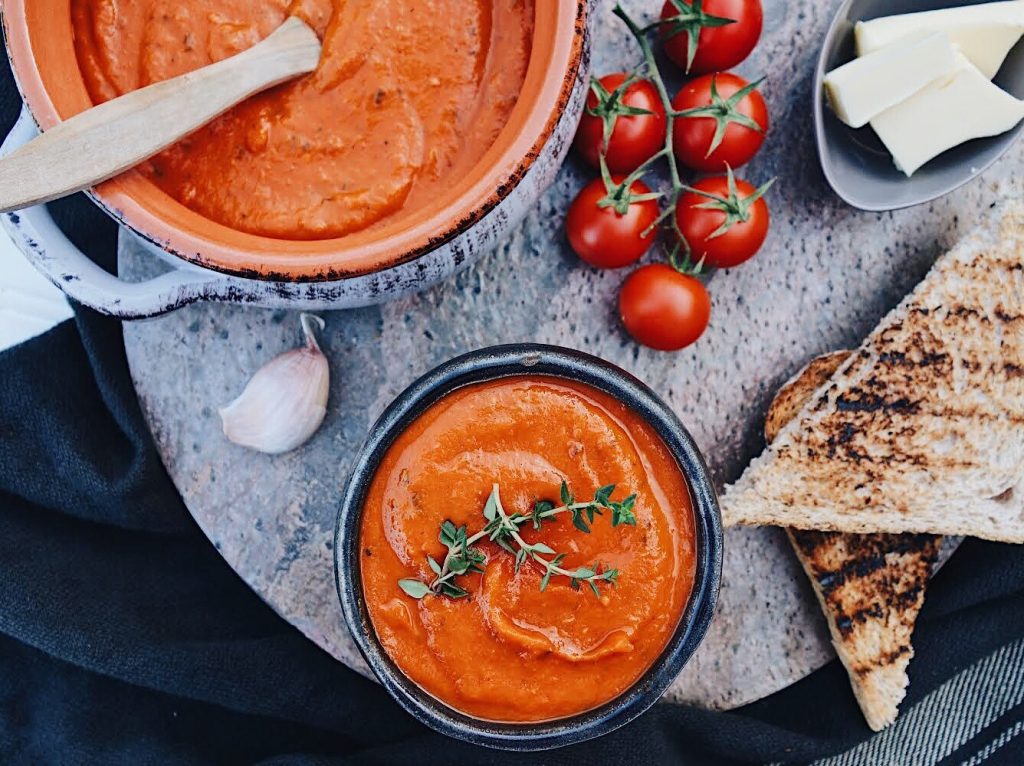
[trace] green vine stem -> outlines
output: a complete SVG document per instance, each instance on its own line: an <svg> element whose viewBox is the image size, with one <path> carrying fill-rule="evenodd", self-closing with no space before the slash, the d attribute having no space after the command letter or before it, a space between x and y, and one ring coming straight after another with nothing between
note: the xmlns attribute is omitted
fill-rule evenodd
<svg viewBox="0 0 1024 766"><path fill-rule="evenodd" d="M653 27L641 28L620 5L616 4L613 13L625 24L640 48L643 58L643 72L654 85L666 114L666 133L664 146L630 174L622 183L627 190L658 160L664 159L668 167L671 190L666 207L644 233L645 236L669 219L674 241L669 251L669 261L677 270L693 273L700 272L699 264L695 269L690 262L689 248L678 224L676 206L679 196L690 188L682 182L677 161L673 149L673 131L677 114L673 107L670 95L658 67L653 49L647 34ZM685 249L683 262L679 263L679 251Z"/></svg>
<svg viewBox="0 0 1024 766"><path fill-rule="evenodd" d="M763 82L763 78L745 87L728 99L719 98L713 79L711 84L712 102L710 106L680 111L675 111L666 85L659 69L649 37L650 33L666 22L659 20L645 27L639 26L619 4L612 11L626 26L641 50L643 61L638 69L654 86L666 114L666 129L664 145L623 180L621 184L615 184L601 155L601 173L609 196L599 204L603 207L613 206L621 215L628 211L629 204L667 196L660 192L635 195L631 193L632 186L657 162L664 159L668 167L671 190L667 197L667 204L654 221L642 234L646 237L669 220L672 243L666 250L669 263L681 273L697 275L703 271L703 261L693 264L689 245L680 228L677 207L680 196L688 191L710 199L702 206L722 210L726 216L726 224L712 236L719 236L736 221L747 221L750 207L771 187L774 179L758 189L756 194L748 198L739 198L736 193L732 170L727 167L730 189L729 197L717 197L683 183L673 148L673 135L676 119L702 116L714 119L717 123L709 154L721 143L729 123L734 122L759 131L761 127L737 110L738 103ZM702 13L698 3L695 17L683 19L687 23L694 22ZM632 72L620 88L635 80L637 72ZM706 18L725 23L731 23L729 19ZM606 123L605 132L610 135L611 127ZM691 38L691 50L696 46Z"/></svg>

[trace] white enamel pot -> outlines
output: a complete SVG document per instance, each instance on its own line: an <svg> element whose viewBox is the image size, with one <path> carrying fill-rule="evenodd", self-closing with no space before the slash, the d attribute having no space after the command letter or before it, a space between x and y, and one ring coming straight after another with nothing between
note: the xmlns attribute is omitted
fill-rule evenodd
<svg viewBox="0 0 1024 766"><path fill-rule="evenodd" d="M160 315L197 301L220 301L265 307L310 310L345 309L381 303L423 289L450 276L496 246L519 223L553 181L569 149L586 98L589 73L589 0L545 0L536 13L548 30L534 46L520 113L509 120L515 132L479 173L479 179L442 214L395 242L387 241L347 253L343 239L334 252L296 253L276 263L276 253L227 249L177 230L174 223L143 210L125 190L140 182L132 178L119 189L120 177L88 193L93 201L172 269L148 281L131 283L110 274L91 261L60 231L44 205L0 216L0 223L29 261L71 299L97 311L124 319L138 319ZM66 58L71 35L62 43L59 23L52 35L32 37L32 26L47 23L39 0L1 0L6 47L25 105L19 120L0 148L2 154L9 153L84 105L73 101L86 96L55 87L39 62ZM224 251L232 258L217 258Z"/></svg>

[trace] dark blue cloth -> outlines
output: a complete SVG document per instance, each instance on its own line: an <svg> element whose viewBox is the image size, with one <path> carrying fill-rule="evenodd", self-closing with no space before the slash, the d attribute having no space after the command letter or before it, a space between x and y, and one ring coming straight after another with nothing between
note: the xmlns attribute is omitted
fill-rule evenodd
<svg viewBox="0 0 1024 766"><path fill-rule="evenodd" d="M380 688L334 661L279 618L229 569L192 521L161 465L129 381L119 324L80 309L76 319L0 356L0 761L5 764L418 763L715 764L803 761L845 750L870 735L837 662L781 693L734 713L715 713L661 704L632 725L598 741L542 755L500 755L439 737L407 717ZM1024 634L1024 556L1014 547L968 541L931 585L918 630L908 708L958 671ZM85 201L79 198L58 205L59 216L75 241L111 269L115 229ZM950 758L982 749L1024 716L1016 709L986 728ZM19 106L8 72L0 74L1 117L9 128ZM995 751L989 762L1021 763L1023 755L1015 740Z"/></svg>

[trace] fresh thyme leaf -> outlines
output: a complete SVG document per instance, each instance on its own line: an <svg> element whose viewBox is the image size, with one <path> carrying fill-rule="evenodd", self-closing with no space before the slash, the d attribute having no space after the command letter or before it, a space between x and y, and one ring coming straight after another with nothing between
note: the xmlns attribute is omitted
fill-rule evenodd
<svg viewBox="0 0 1024 766"><path fill-rule="evenodd" d="M597 587L594 581L591 579L586 581L587 582L593 593L595 597L600 598L600 592Z"/></svg>
<svg viewBox="0 0 1024 766"><path fill-rule="evenodd" d="M600 488L595 492L594 503L600 506L607 506L614 491L616 485L610 484Z"/></svg>
<svg viewBox="0 0 1024 766"><path fill-rule="evenodd" d="M547 587L549 583L553 573L553 569L549 567L545 572L540 582L540 591L543 592Z"/></svg>
<svg viewBox="0 0 1024 766"><path fill-rule="evenodd" d="M420 599L430 593L430 589L428 585L417 579L408 578L397 581L400 587L409 596L416 599Z"/></svg>
<svg viewBox="0 0 1024 766"><path fill-rule="evenodd" d="M468 556L470 563L468 570L470 572L483 573L487 558L482 552L475 548L468 548Z"/></svg>
<svg viewBox="0 0 1024 766"><path fill-rule="evenodd" d="M451 521L447 520L441 524L439 539L440 542L450 549L456 544L457 529Z"/></svg>
<svg viewBox="0 0 1024 766"><path fill-rule="evenodd" d="M634 509L636 500L636 495L634 494L629 496L619 503L612 503L612 526L628 525L635 526L637 521L634 513Z"/></svg>
<svg viewBox="0 0 1024 766"><path fill-rule="evenodd" d="M470 594L464 589L459 586L454 584L450 581L446 581L441 585L440 590L441 594L453 599L457 599L466 597Z"/></svg>
<svg viewBox="0 0 1024 766"><path fill-rule="evenodd" d="M555 508L554 502L546 500L540 500L535 503L533 509L531 516L535 530L539 530L545 518L542 514L549 512Z"/></svg>
<svg viewBox="0 0 1024 766"><path fill-rule="evenodd" d="M555 551L545 544L541 542L537 542L532 547L532 551L535 553L551 555L555 555Z"/></svg>
<svg viewBox="0 0 1024 766"><path fill-rule="evenodd" d="M521 549L516 552L515 559L515 571L517 575L523 563L525 563L528 553L526 549Z"/></svg>
<svg viewBox="0 0 1024 766"><path fill-rule="evenodd" d="M487 535L491 541L497 541L505 532L502 519L496 519L493 521L488 523L483 529L483 533Z"/></svg>
<svg viewBox="0 0 1024 766"><path fill-rule="evenodd" d="M570 491L566 481L563 479L560 486L560 497L562 504L567 506L571 505L576 501Z"/></svg>
<svg viewBox="0 0 1024 766"><path fill-rule="evenodd" d="M429 566L434 573L439 576L441 575L442 569L441 565L431 556L427 556Z"/></svg>
<svg viewBox="0 0 1024 766"><path fill-rule="evenodd" d="M590 528L586 520L582 509L572 509L571 513L573 526L582 532L589 534L590 532Z"/></svg>
<svg viewBox="0 0 1024 766"><path fill-rule="evenodd" d="M496 493L493 489L487 500L483 512L483 514L488 521L494 521L497 517L497 498Z"/></svg>

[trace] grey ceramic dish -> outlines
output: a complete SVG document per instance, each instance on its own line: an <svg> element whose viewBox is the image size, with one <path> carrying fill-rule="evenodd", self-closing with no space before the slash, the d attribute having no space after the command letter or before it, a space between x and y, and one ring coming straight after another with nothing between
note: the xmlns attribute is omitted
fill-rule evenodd
<svg viewBox="0 0 1024 766"><path fill-rule="evenodd" d="M633 720L658 700L695 651L704 636L714 612L721 580L722 532L718 502L703 459L695 442L670 409L645 384L613 365L583 353L547 346L522 344L480 350L446 362L407 388L381 416L358 454L343 497L336 531L335 560L337 586L347 625L369 666L400 705L422 722L447 735L492 748L525 751L547 749L572 744L605 734ZM661 656L635 685L617 699L577 716L536 724L500 724L465 716L435 699L409 680L386 655L374 634L363 598L359 570L359 524L364 497L380 460L395 438L417 417L440 398L463 385L519 375L552 376L588 384L617 398L647 420L657 431L675 457L688 480L695 519L697 560L694 587L681 621Z"/></svg>
<svg viewBox="0 0 1024 766"><path fill-rule="evenodd" d="M1003 135L968 142L945 153L928 163L909 178L896 168L890 155L869 126L855 130L841 123L824 103L823 82L825 73L855 58L854 29L856 22L884 16L977 4L976 0L843 0L826 37L819 59L814 80L813 110L818 151L824 173L830 185L844 201L862 210L879 211L899 209L931 201L960 187L980 174L1005 153L1024 129L1024 122ZM1024 42L1011 51L993 82L1016 97L1024 100Z"/></svg>

